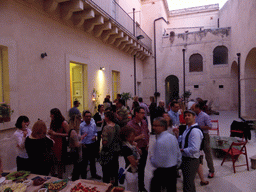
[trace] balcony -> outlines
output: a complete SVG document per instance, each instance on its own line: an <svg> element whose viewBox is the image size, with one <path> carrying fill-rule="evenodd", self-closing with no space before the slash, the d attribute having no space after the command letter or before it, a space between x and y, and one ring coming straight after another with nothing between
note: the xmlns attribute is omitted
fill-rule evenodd
<svg viewBox="0 0 256 192"><path fill-rule="evenodd" d="M101 39L104 43L109 44L116 47L121 51L127 52L128 54L135 55L138 59L143 60L151 55L153 53L151 51L152 41L142 29L136 24L134 24L133 20L115 1L111 0L43 0L43 7L46 12L51 13L59 12L62 20L66 22L70 23L79 29L91 34L97 38ZM24 0L27 2L33 4L38 0ZM137 39L138 35L143 35L144 39Z"/></svg>

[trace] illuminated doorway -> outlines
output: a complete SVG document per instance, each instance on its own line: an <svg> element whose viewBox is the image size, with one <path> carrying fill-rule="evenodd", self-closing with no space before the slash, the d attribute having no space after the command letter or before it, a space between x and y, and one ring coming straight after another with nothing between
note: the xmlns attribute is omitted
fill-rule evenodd
<svg viewBox="0 0 256 192"><path fill-rule="evenodd" d="M73 106L73 102L77 100L78 101L80 102L80 106L78 108L80 111L81 112L85 109L86 105L84 95L85 88L85 84L84 81L86 81L86 77L85 73L86 69L85 65L73 63L70 63L70 95L71 101L70 99L71 105L72 108Z"/></svg>
<svg viewBox="0 0 256 192"><path fill-rule="evenodd" d="M120 94L120 72L116 71L112 71L112 96L113 100L117 98L117 94Z"/></svg>

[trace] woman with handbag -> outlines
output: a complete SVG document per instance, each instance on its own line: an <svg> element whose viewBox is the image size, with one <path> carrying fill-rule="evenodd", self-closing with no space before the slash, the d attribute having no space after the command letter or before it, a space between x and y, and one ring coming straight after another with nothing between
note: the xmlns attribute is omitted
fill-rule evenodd
<svg viewBox="0 0 256 192"><path fill-rule="evenodd" d="M73 165L72 180L73 181L78 180L80 176L81 172L81 169L80 164L82 160L82 145L80 141L85 137L83 135L80 139L79 132L79 131L81 120L81 116L79 115L74 115L72 116L71 116L69 124L70 129L68 138L69 138L70 155L72 160Z"/></svg>
<svg viewBox="0 0 256 192"><path fill-rule="evenodd" d="M138 165L140 157L139 150L136 144L136 142L134 142L135 135L135 131L132 127L126 126L122 128L120 132L120 137L123 142L122 149L122 154L124 157L126 164L126 169L129 165L130 167L127 171L125 176L126 182L126 187L125 187L127 191L137 192L138 190Z"/></svg>
<svg viewBox="0 0 256 192"><path fill-rule="evenodd" d="M100 154L100 164L102 165L103 177L103 182L107 183L111 183L115 186L119 185L118 184L118 177L119 163L118 158L120 150L120 141L119 137L120 129L119 125L118 125L113 122L115 118L113 112L109 111L105 113L105 119L106 125L103 130L102 135L102 148Z"/></svg>

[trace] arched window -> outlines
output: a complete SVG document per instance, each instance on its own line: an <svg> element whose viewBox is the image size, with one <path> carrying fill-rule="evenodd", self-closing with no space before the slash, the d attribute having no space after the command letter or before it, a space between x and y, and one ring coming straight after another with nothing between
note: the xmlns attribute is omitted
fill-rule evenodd
<svg viewBox="0 0 256 192"><path fill-rule="evenodd" d="M213 63L214 65L223 64L228 64L228 51L227 47L223 46L218 46L214 49L213 54Z"/></svg>
<svg viewBox="0 0 256 192"><path fill-rule="evenodd" d="M203 59L201 55L197 53L192 55L191 55L189 59L189 72L199 72L203 71Z"/></svg>

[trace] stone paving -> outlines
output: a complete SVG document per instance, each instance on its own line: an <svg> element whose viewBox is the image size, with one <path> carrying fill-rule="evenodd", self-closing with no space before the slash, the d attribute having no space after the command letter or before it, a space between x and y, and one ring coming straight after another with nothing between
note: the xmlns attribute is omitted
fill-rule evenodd
<svg viewBox="0 0 256 192"><path fill-rule="evenodd" d="M204 174L206 178L210 183L206 186L200 186L200 180L197 174L195 182L196 184L196 190L199 192L220 192L224 191L241 192L249 192L256 191L256 182L254 182L256 175L256 170L252 169L251 166L250 157L256 155L256 141L255 132L256 131L252 130L252 139L248 141L247 148L248 157L249 159L250 171L247 171L246 166L236 168L236 173L234 174L231 161L227 161L221 167L222 158L218 158L214 156L215 176L214 178L210 179L207 178L208 171L207 164L204 158ZM233 120L239 120L237 112L231 111L221 111L219 115L211 115L211 119L218 119L220 126L220 136L230 136L230 126ZM150 182L154 168L153 168L148 160L146 167L145 174L145 186L148 191ZM182 191L182 177L178 179L177 185L178 191ZM150 154L152 144L155 140L155 136L151 134L150 141L150 145L149 152ZM71 172L71 166L68 166L64 177L69 177ZM97 173L102 176L101 167L97 162ZM120 167L124 167L124 159L120 156ZM244 157L240 157L238 163L242 163L245 159ZM90 178L89 174L87 178Z"/></svg>

